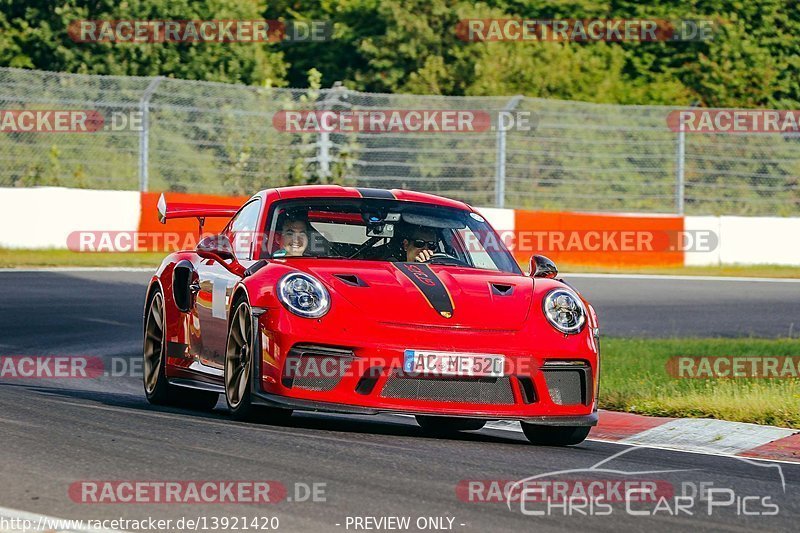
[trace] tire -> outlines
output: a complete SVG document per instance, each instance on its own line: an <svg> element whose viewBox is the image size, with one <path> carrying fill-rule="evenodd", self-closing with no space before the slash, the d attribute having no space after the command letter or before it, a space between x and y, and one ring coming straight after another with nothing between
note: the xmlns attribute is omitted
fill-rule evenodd
<svg viewBox="0 0 800 533"><path fill-rule="evenodd" d="M482 429L486 422L485 420L468 418L447 417L423 415L417 415L415 417L419 426L429 433L440 434L454 433L460 431L474 431Z"/></svg>
<svg viewBox="0 0 800 533"><path fill-rule="evenodd" d="M175 405L188 408L209 411L215 407L219 398L219 394L207 391L176 387L169 384L165 371L166 366L165 347L166 329L165 324L164 301L163 295L159 289L154 294L149 303L145 323L143 347L143 383L147 400L154 405Z"/></svg>
<svg viewBox="0 0 800 533"><path fill-rule="evenodd" d="M232 417L236 420L249 420L253 418L256 411L252 403L251 393L252 355L252 328L250 307L247 301L238 301L229 323L224 366L224 384L226 401Z"/></svg>
<svg viewBox="0 0 800 533"><path fill-rule="evenodd" d="M165 373L166 360L165 355L165 329L164 300L160 288L153 295L148 304L144 328L143 353L143 383L147 400L152 405L169 405L175 396L174 389L168 382Z"/></svg>
<svg viewBox="0 0 800 533"><path fill-rule="evenodd" d="M590 431L591 427L587 426L553 426L532 424L523 422L521 424L523 432L531 444L549 446L558 446L577 445L584 441L587 437Z"/></svg>
<svg viewBox="0 0 800 533"><path fill-rule="evenodd" d="M239 300L229 324L224 369L225 398L232 417L236 420L245 421L251 421L258 418L270 422L282 423L288 420L292 413L291 409L265 408L253 405L251 395L251 385L254 366L256 362L252 352L252 326L250 305L244 300Z"/></svg>

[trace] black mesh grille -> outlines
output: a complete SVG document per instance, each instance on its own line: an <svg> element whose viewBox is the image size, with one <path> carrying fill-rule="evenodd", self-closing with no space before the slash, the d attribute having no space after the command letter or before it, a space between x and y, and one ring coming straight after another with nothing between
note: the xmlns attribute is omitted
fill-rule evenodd
<svg viewBox="0 0 800 533"><path fill-rule="evenodd" d="M573 405L585 403L585 372L582 368L572 370L547 370L543 371L549 394L554 403L560 405Z"/></svg>
<svg viewBox="0 0 800 533"><path fill-rule="evenodd" d="M408 376L395 372L389 376L381 392L381 397L467 403L492 404L513 404L514 400L509 377L491 378L472 378L436 379Z"/></svg>
<svg viewBox="0 0 800 533"><path fill-rule="evenodd" d="M320 391L330 391L338 385L349 366L353 358L352 352L324 347L302 346L293 348L290 352L285 366L283 382L285 386L307 390Z"/></svg>

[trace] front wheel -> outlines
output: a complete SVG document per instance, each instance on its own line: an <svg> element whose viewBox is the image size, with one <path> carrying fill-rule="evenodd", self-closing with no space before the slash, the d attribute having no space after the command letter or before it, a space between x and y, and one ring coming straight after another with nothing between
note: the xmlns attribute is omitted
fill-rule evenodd
<svg viewBox="0 0 800 533"><path fill-rule="evenodd" d="M474 431L482 429L486 422L485 420L466 418L459 418L423 415L417 415L415 418L420 427L428 432L436 434L441 434L452 433L460 431Z"/></svg>
<svg viewBox="0 0 800 533"><path fill-rule="evenodd" d="M241 301L233 314L229 325L224 368L224 378L225 394L228 407L234 419L245 420L253 417L254 409L251 399L250 383L252 350L252 325L250 315L250 307L246 301Z"/></svg>
<svg viewBox="0 0 800 533"><path fill-rule="evenodd" d="M251 390L251 380L253 366L258 362L252 341L252 330L251 309L247 301L241 301L232 316L228 332L224 370L224 377L225 395L228 407L233 418L237 420L252 420L260 416L271 422L285 422L292 414L292 410L273 408L259 408L252 403Z"/></svg>
<svg viewBox="0 0 800 533"><path fill-rule="evenodd" d="M532 444L550 446L558 446L577 445L584 441L587 437L591 428L587 426L556 426L540 425L523 422L521 424L523 432L527 438Z"/></svg>

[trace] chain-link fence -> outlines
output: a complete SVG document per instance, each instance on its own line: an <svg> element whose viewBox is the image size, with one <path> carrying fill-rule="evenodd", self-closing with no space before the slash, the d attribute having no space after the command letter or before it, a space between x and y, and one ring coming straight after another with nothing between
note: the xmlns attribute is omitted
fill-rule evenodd
<svg viewBox="0 0 800 533"><path fill-rule="evenodd" d="M320 90L277 89L159 78L89 76L0 68L0 110L94 110L106 117L135 117L140 127L109 122L95 133L20 132L4 128L0 138L0 187L49 185L112 189L140 189L231 194L248 194L265 187L310 183L335 183L370 187L407 188L459 198L475 205L543 209L711 214L763 214L796 215L800 212L800 136L793 134L680 134L666 126L671 107L603 105L519 97L448 97L359 93L339 87ZM502 110L528 115L532 128L494 128L471 132L293 133L279 130L272 120L282 110L435 110L487 111L495 120Z"/></svg>

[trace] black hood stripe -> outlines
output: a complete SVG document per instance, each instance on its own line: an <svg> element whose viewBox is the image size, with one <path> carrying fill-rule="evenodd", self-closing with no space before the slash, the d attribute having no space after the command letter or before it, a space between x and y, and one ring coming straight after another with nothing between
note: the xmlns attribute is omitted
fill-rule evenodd
<svg viewBox="0 0 800 533"><path fill-rule="evenodd" d="M396 199L396 198L391 191L385 189L369 188L357 188L357 190L362 197L366 198L389 199Z"/></svg>
<svg viewBox="0 0 800 533"><path fill-rule="evenodd" d="M420 291L434 310L446 318L450 318L454 310L453 302L450 294L445 285L431 269L428 265L421 263L394 263L397 268L407 277L409 278Z"/></svg>

